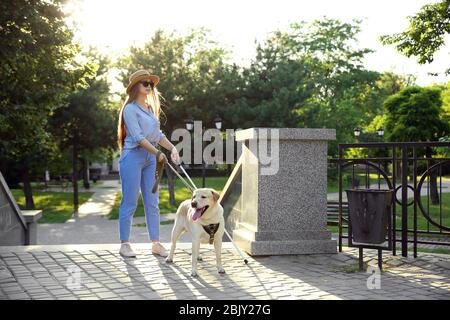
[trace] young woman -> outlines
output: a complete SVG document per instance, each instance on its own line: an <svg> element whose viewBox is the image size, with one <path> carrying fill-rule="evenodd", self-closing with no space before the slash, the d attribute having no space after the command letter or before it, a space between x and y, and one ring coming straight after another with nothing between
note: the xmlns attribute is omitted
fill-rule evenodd
<svg viewBox="0 0 450 320"><path fill-rule="evenodd" d="M118 129L118 142L121 153L119 161L119 170L122 188L122 198L119 211L119 231L121 243L120 254L125 257L135 257L136 253L132 249L129 241L131 229L132 219L136 209L140 190L141 191L145 212L147 229L152 245L152 253L163 256L168 256L167 250L159 243L160 220L158 202L158 191L152 194L152 188L156 180L155 175L157 161L167 163L167 157L155 147L159 144L171 152L172 162L179 163L179 155L175 147L160 130L159 116L161 111L160 104L160 95L156 87L159 81L159 77L151 74L145 70L139 70L131 75L129 84L126 90L128 97L120 111Z"/></svg>

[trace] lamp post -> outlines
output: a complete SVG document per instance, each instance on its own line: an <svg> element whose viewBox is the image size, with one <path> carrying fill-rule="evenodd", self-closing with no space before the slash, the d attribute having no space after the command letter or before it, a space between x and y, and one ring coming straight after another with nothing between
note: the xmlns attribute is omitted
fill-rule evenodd
<svg viewBox="0 0 450 320"><path fill-rule="evenodd" d="M383 137L384 135L384 127L383 129L382 127L378 129L377 132L378 136Z"/></svg>
<svg viewBox="0 0 450 320"><path fill-rule="evenodd" d="M193 121L192 117L188 117L185 121L185 125L187 130L190 132L194 131L193 130L194 125L194 121ZM191 157L191 153L189 156Z"/></svg>
<svg viewBox="0 0 450 320"><path fill-rule="evenodd" d="M218 114L214 120L214 122L216 129L218 129L220 131L222 127L222 120L220 116ZM222 140L222 137L221 138Z"/></svg>
<svg viewBox="0 0 450 320"><path fill-rule="evenodd" d="M206 169L206 164L203 158L204 143L203 136L205 129L204 125L203 127L202 125L202 132L201 136L202 142L202 187L204 188L206 184L205 185ZM185 121L186 129L191 132L194 128L194 120L189 116ZM217 115L214 120L214 124L216 128L216 129L221 130L222 126L222 119Z"/></svg>
<svg viewBox="0 0 450 320"><path fill-rule="evenodd" d="M192 118L193 117L190 117L186 119L185 122L186 128L188 131L192 131L193 130L194 122Z"/></svg>
<svg viewBox="0 0 450 320"><path fill-rule="evenodd" d="M206 182L205 184L206 167L206 166L203 155L204 149L204 141L203 137L205 129L204 125L203 127L202 125L202 132L201 136L202 142L202 188L205 188Z"/></svg>
<svg viewBox="0 0 450 320"><path fill-rule="evenodd" d="M216 129L221 130L222 126L222 118L221 120L220 116L217 115L215 119L214 120L215 125Z"/></svg>
<svg viewBox="0 0 450 320"><path fill-rule="evenodd" d="M382 139L384 135L384 128L382 127L378 128L375 135L375 133L365 133L363 134L362 130L360 128L356 127L353 132L355 137L359 139L358 140L367 142L382 141Z"/></svg>

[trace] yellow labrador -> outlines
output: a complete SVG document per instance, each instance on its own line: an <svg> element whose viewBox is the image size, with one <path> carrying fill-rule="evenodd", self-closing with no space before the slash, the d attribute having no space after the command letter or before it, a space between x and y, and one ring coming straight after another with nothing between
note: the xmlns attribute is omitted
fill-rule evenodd
<svg viewBox="0 0 450 320"><path fill-rule="evenodd" d="M222 266L221 257L222 238L224 231L224 225L223 208L218 201L220 195L213 189L209 188L195 189L193 193L192 199L183 201L179 206L177 211L174 225L171 237L171 246L170 253L166 260L167 264L173 262L173 258L176 247L176 243L179 238L184 232L188 232L191 236L192 240L192 267L191 276L197 276L197 262L202 260L199 254L200 243L209 243L214 245L216 256L216 262L218 273L226 273Z"/></svg>

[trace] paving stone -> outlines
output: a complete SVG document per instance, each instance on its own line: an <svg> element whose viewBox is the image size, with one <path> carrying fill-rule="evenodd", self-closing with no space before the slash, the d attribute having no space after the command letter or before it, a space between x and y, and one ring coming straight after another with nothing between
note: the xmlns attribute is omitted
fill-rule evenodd
<svg viewBox="0 0 450 320"><path fill-rule="evenodd" d="M81 295L77 297L81 300L99 300L99 297L98 297L94 295Z"/></svg>
<svg viewBox="0 0 450 320"><path fill-rule="evenodd" d="M16 293L8 295L8 298L12 300L26 299L30 299L30 296L28 294L24 293Z"/></svg>
<svg viewBox="0 0 450 320"><path fill-rule="evenodd" d="M112 298L118 298L118 295L114 294L116 293L110 292L97 292L96 294L99 298L103 299Z"/></svg>

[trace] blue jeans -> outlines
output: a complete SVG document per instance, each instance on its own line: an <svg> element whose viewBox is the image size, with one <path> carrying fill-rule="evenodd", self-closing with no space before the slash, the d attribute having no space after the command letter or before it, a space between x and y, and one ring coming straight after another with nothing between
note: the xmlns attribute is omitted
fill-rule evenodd
<svg viewBox="0 0 450 320"><path fill-rule="evenodd" d="M156 156L140 146L132 149L123 149L122 153L119 160L119 171L121 180L122 194L122 198L119 211L119 232L121 241L129 241L133 217L137 206L139 194L141 190L144 207L148 234L150 240L159 240L160 222L160 213L158 205L158 191L153 194L151 190L155 182L156 160Z"/></svg>

